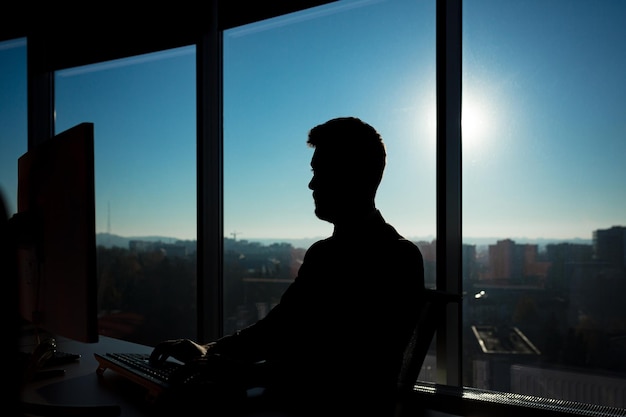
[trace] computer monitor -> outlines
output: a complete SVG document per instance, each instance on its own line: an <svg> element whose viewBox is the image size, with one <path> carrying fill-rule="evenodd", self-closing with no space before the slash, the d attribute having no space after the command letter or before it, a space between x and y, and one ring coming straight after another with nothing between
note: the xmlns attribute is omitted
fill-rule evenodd
<svg viewBox="0 0 626 417"><path fill-rule="evenodd" d="M36 331L51 337L60 336L87 343L98 342L96 254L95 225L94 134L94 123L82 123L50 138L29 150L18 159L18 211L12 218L18 237L17 253L18 261L19 310L23 319L31 323Z"/></svg>

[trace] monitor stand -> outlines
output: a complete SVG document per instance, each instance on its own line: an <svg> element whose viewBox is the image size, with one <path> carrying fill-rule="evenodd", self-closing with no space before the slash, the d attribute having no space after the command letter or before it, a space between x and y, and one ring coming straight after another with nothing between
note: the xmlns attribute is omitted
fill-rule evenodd
<svg viewBox="0 0 626 417"><path fill-rule="evenodd" d="M21 352L21 361L24 382L49 378L64 375L65 371L57 367L80 360L80 354L65 352L57 350L56 340L50 336L40 341L32 352Z"/></svg>
<svg viewBox="0 0 626 417"><path fill-rule="evenodd" d="M31 352L18 351L20 355L22 384L65 375L65 369L59 368L60 365L67 364L80 359L80 354L58 351L55 338L48 336L41 340L36 335L37 344ZM18 406L24 415L33 415L43 417L58 417L63 416L86 417L117 417L121 415L121 409L119 405L61 405L27 401L18 399Z"/></svg>

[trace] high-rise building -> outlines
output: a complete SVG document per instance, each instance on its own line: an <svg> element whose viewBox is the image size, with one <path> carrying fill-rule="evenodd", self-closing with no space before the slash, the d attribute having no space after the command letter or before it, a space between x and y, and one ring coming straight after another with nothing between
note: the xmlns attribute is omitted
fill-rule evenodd
<svg viewBox="0 0 626 417"><path fill-rule="evenodd" d="M593 232L593 241L594 255L596 260L610 263L612 266L616 266L620 268L626 268L626 227L622 226L614 226L608 229L598 229Z"/></svg>

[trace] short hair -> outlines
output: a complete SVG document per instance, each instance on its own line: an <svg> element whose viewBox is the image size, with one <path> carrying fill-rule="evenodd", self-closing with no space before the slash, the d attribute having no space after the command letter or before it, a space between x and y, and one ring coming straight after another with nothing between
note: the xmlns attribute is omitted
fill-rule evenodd
<svg viewBox="0 0 626 417"><path fill-rule="evenodd" d="M316 126L309 131L307 143L311 148L318 148L331 154L334 160L341 164L346 168L363 176L375 189L380 183L386 163L386 147L380 134L370 125L356 117L339 117Z"/></svg>

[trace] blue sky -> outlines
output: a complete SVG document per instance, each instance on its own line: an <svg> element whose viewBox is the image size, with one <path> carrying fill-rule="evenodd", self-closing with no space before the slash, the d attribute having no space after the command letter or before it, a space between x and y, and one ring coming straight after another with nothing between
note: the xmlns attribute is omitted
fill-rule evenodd
<svg viewBox="0 0 626 417"><path fill-rule="evenodd" d="M314 237L328 235L331 226L315 218L309 189L311 150L305 144L308 129L333 117L351 115L361 117L380 131L388 146L388 167L377 199L384 216L408 237L435 237L435 86L434 1L339 1L338 3L227 31L224 36L225 235L237 234L241 239ZM464 1L463 43L464 96L463 235L472 237L589 239L593 230L626 224L626 47L626 2L618 0L588 1ZM96 229L126 236L161 235L195 240L195 48L189 47L147 56L61 71L56 76L57 132L86 120L96 123ZM26 151L26 111L25 42L0 44L0 188L15 211L17 157Z"/></svg>

